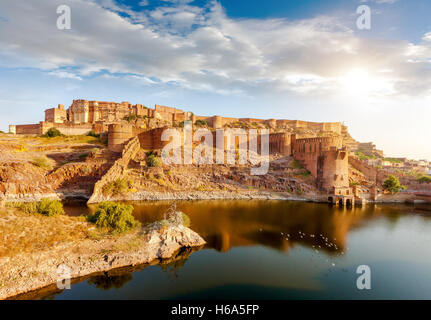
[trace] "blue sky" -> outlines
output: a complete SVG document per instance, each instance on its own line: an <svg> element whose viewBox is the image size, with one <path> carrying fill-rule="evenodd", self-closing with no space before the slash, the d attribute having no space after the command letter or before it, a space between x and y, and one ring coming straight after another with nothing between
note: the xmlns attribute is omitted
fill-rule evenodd
<svg viewBox="0 0 431 320"><path fill-rule="evenodd" d="M0 129L6 131L8 124L33 123L43 120L43 110L61 103L69 106L73 99L124 101L152 106L156 103L178 107L198 114L269 118L299 119L314 121L343 121L349 126L352 136L360 141L373 141L388 155L431 159L429 120L431 116L431 0L304 0L298 1L276 0L223 0L217 1L191 0L35 0L29 1L1 0L0 6ZM57 6L61 4L70 5L72 26L71 30L56 29ZM357 9L362 4L371 8L371 30L360 30L356 27Z"/></svg>

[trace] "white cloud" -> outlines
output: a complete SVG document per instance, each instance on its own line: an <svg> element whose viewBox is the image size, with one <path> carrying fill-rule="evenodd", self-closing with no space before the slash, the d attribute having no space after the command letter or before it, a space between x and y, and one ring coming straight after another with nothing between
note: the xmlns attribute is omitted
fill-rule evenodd
<svg viewBox="0 0 431 320"><path fill-rule="evenodd" d="M79 76L70 72L63 71L59 70L55 70L50 72L47 74L55 76L59 78L70 79L78 80L82 80L83 79Z"/></svg>
<svg viewBox="0 0 431 320"><path fill-rule="evenodd" d="M429 67L431 44L429 32L425 35L421 43L415 44L400 40L376 41L369 39L359 38L337 18L323 16L295 21L283 19L232 19L226 16L220 4L215 1L202 8L191 5L189 1L170 1L170 5L140 12L136 12L111 0L54 0L50 1L36 0L19 4L14 0L1 0L0 11L6 20L0 20L0 57L3 65L10 66L40 68L57 76L81 78L103 70L110 73L133 74L142 82L171 83L190 89L215 91L222 93L294 92L312 94L328 94L343 90L340 81L353 69L364 69L369 76L392 90L371 90L370 94L405 95L429 94L431 86L431 71ZM60 4L69 4L72 9L72 30L56 30L56 7ZM382 74L378 70L393 70ZM67 72L57 70L66 67Z"/></svg>
<svg viewBox="0 0 431 320"><path fill-rule="evenodd" d="M359 2L363 3L370 2L374 2L378 4L392 4L398 1L399 0L362 0Z"/></svg>

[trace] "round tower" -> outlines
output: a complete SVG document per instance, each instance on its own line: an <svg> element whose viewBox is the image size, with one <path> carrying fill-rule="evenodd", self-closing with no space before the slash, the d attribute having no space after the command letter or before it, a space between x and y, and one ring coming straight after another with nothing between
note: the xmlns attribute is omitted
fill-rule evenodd
<svg viewBox="0 0 431 320"><path fill-rule="evenodd" d="M223 120L221 116L214 116L212 119L212 125L214 129L222 128L223 126Z"/></svg>
<svg viewBox="0 0 431 320"><path fill-rule="evenodd" d="M117 152L122 152L124 145L127 141L133 137L133 135L132 126L128 124L111 124L108 128L108 148L110 151Z"/></svg>

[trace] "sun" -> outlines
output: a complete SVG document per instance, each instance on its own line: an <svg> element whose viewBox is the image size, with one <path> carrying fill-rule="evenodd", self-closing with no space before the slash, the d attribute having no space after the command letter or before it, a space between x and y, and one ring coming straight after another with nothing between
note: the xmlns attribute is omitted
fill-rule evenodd
<svg viewBox="0 0 431 320"><path fill-rule="evenodd" d="M347 91L352 94L367 95L372 93L375 88L376 79L371 76L367 70L363 69L355 68L357 69L352 69L345 74L345 75L340 78L340 83L343 88Z"/></svg>

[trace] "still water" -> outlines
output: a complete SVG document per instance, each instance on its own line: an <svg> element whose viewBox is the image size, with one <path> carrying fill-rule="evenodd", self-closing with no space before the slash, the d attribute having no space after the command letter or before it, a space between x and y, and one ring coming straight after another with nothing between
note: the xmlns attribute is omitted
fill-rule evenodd
<svg viewBox="0 0 431 320"><path fill-rule="evenodd" d="M199 251L186 250L180 253L175 261L161 265L143 266L118 270L106 274L88 277L73 284L71 289L60 292L52 288L32 294L31 298L46 299L431 299L431 206L381 205L372 205L350 209L337 208L322 204L280 201L186 201L177 203L177 207L191 217L191 228L198 233L207 241L207 245ZM172 202L144 202L134 204L136 217L143 223L159 220ZM371 270L371 290L358 290L356 281L359 276L356 272L358 265L368 265ZM87 211L85 206L67 206L67 212L73 216Z"/></svg>

